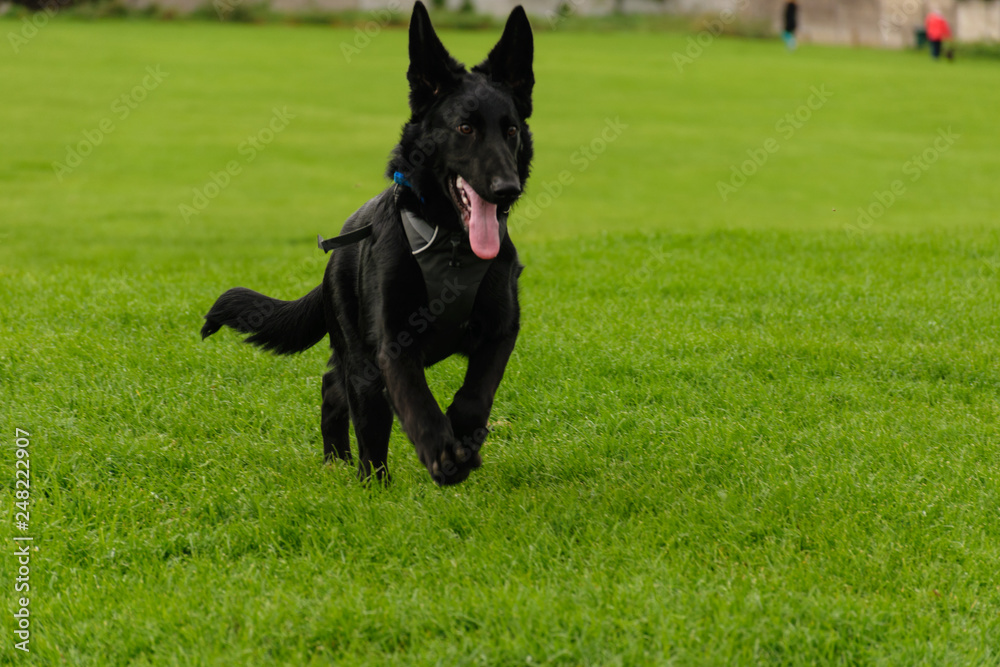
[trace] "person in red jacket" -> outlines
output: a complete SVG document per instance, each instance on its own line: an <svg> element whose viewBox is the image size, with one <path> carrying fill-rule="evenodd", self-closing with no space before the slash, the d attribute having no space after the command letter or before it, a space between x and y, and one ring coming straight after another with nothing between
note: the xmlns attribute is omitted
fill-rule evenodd
<svg viewBox="0 0 1000 667"><path fill-rule="evenodd" d="M930 46L931 58L936 59L940 58L942 44L943 40L952 38L950 28L946 20L939 12L933 10L926 16L925 26L927 37Z"/></svg>

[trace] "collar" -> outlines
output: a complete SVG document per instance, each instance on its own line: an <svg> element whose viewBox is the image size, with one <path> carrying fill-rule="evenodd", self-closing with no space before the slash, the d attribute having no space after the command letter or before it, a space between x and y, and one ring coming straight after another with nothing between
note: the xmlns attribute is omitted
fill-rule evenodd
<svg viewBox="0 0 1000 667"><path fill-rule="evenodd" d="M397 184L412 189L412 185L405 176L405 175L398 171L395 171L393 177L393 181Z"/></svg>
<svg viewBox="0 0 1000 667"><path fill-rule="evenodd" d="M414 194L416 194L414 189L412 185L406 177L402 172L396 171L393 175L393 179L394 183L398 186L402 186L414 191ZM424 197L420 196L418 197L423 204L425 201Z"/></svg>

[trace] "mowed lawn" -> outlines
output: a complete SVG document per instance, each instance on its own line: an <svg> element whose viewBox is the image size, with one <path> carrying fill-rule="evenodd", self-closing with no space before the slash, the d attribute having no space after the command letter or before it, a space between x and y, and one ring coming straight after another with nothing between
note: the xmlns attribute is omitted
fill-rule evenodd
<svg viewBox="0 0 1000 667"><path fill-rule="evenodd" d="M674 58L690 46L686 35L543 33L536 40L535 170L511 231L527 267L522 277L523 330L494 408L482 469L456 488L437 489L397 427L391 445L392 487L365 490L346 466L322 466L318 385L327 355L321 345L293 359L263 355L229 332L199 341L201 318L219 292L238 284L291 300L319 284L324 262L314 235L332 236L351 212L384 187L384 164L406 115L406 31L385 29L346 61L355 32L314 27L55 21L0 57L0 447L3 456L2 664L87 665L1000 664L1000 303L1000 139L995 62L931 63L925 54L804 46L792 56L776 41L715 40L689 63ZM16 428L30 433L30 523L25 531L14 527ZM443 33L456 57L478 63L499 36L494 33ZM458 388L464 366L454 358L428 372L442 403ZM15 536L30 536L30 594L16 592ZM12 648L20 597L30 598L30 656Z"/></svg>

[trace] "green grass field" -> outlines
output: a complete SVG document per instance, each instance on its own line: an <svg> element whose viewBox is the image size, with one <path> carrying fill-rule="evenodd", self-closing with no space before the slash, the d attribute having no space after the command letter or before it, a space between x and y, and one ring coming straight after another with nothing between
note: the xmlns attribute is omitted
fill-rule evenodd
<svg viewBox="0 0 1000 667"><path fill-rule="evenodd" d="M0 57L0 451L3 457L2 665L286 665L1000 664L1000 367L1000 247L996 65L984 60L935 65L923 54L806 46L789 56L778 41L717 40L680 68L673 55L689 47L688 35L544 33L536 40L535 170L512 233L522 255L523 332L497 398L482 468L457 488L437 489L397 428L391 444L392 488L365 490L346 466L322 466L318 386L327 356L319 346L296 358L274 358L241 344L230 331L200 342L201 317L221 290L238 284L294 299L318 284L324 263L314 235L332 236L350 213L384 186L383 167L406 115L406 32L383 30L347 62L341 49L356 33L313 27L55 21ZM15 527L15 428L30 432L30 522L24 532ZM441 37L458 58L478 63L499 35L448 32ZM428 374L442 403L457 388L464 365L449 359ZM16 592L15 536L30 536L30 594ZM13 648L21 596L30 598L30 655ZM239 171L223 189L211 185L232 161ZM265 146L275 109L287 118Z"/></svg>

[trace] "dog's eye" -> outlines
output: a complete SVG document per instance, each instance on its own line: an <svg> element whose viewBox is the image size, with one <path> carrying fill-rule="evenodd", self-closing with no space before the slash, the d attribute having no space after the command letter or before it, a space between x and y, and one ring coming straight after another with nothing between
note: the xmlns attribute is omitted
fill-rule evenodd
<svg viewBox="0 0 1000 667"><path fill-rule="evenodd" d="M473 128L468 124L462 124L457 129L461 134L469 135L473 133Z"/></svg>
<svg viewBox="0 0 1000 667"><path fill-rule="evenodd" d="M518 132L517 126L513 126L513 125L508 128L507 133L508 137L512 137L511 138L516 136Z"/></svg>

